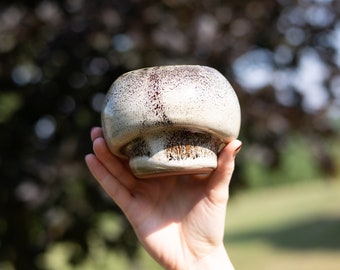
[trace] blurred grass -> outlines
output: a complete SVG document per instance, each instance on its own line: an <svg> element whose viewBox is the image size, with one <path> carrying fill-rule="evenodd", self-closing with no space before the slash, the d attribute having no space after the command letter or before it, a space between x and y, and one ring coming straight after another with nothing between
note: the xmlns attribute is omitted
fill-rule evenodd
<svg viewBox="0 0 340 270"><path fill-rule="evenodd" d="M301 270L309 269L318 270L338 270L340 266L340 180L330 180L328 181L315 181L295 183L290 185L249 190L237 193L230 201L228 209L225 240L229 255L236 269L245 270L259 269L264 270L280 269ZM89 270L102 269L134 270L141 269L155 270L162 269L149 256L144 250L140 248L139 257L136 261L132 261L122 254L107 250L102 240L96 236L90 238L90 254L84 263L76 267L69 264L69 257L77 251L77 247L67 243L52 246L47 255L42 258L41 262L47 270L67 269L76 269ZM100 224L106 234L108 230L107 225L112 224L112 217L107 214Z"/></svg>
<svg viewBox="0 0 340 270"><path fill-rule="evenodd" d="M236 268L244 270L257 269L265 270L276 269L304 270L305 269L322 270L326 269L331 270L340 269L340 180L316 181L297 183L288 186L284 186L252 190L237 194L229 203L227 226L225 240L229 255Z"/></svg>

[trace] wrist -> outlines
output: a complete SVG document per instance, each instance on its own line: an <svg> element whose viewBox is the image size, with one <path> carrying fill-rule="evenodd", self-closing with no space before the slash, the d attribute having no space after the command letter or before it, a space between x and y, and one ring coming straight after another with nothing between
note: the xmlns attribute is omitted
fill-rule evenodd
<svg viewBox="0 0 340 270"><path fill-rule="evenodd" d="M234 268L225 249L226 248L222 245L218 247L212 252L212 253L196 261L189 269L190 270L234 270Z"/></svg>

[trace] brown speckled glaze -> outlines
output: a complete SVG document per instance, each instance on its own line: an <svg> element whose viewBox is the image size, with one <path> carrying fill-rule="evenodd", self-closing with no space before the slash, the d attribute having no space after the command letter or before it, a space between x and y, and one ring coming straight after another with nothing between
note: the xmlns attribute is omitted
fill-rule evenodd
<svg viewBox="0 0 340 270"><path fill-rule="evenodd" d="M204 66L184 65L176 66L163 66L147 68L129 72L119 77L112 85L106 97L102 113L102 123L104 135L109 148L114 154L122 158L129 158L131 169L137 177L145 178L163 175L169 175L211 172L217 165L217 159L218 153L223 146L231 140L237 138L240 127L240 108L236 94L226 79L217 70Z"/></svg>

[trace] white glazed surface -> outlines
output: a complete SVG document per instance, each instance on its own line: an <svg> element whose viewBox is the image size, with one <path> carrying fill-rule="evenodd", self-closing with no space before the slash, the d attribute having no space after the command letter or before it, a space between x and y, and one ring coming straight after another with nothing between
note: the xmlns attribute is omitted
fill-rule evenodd
<svg viewBox="0 0 340 270"><path fill-rule="evenodd" d="M102 124L105 138L109 148L115 155L126 158L125 148L130 142L140 137L147 138L156 134L162 134L162 132L180 128L210 134L222 142L226 143L231 140L237 138L239 132L241 119L239 102L235 93L231 86L224 76L214 69L205 66L189 65L179 65L177 66L163 66L147 68L133 71L124 74L115 81L107 94L102 113ZM155 166L149 156L134 157L129 163L132 168L137 165L144 166ZM157 159L166 171L172 166L169 161ZM190 167L190 160L181 161L181 166ZM211 158L206 158L207 165L211 163ZM196 166L201 167L200 163L196 161ZM155 141L147 144L155 145ZM150 155L155 159L155 155Z"/></svg>

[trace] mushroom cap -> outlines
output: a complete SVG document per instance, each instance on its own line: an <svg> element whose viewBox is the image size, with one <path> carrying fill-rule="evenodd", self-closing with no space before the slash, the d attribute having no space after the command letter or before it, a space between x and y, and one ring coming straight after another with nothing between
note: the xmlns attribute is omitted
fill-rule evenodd
<svg viewBox="0 0 340 270"><path fill-rule="evenodd" d="M102 124L104 136L111 153L124 158L124 147L134 140L145 135L159 132L163 130L182 129L211 134L226 143L231 140L237 138L239 133L241 120L240 106L236 95L232 87L225 77L215 69L209 67L196 65L176 65L172 66L162 66L140 69L123 74L112 84L106 96L102 112Z"/></svg>

